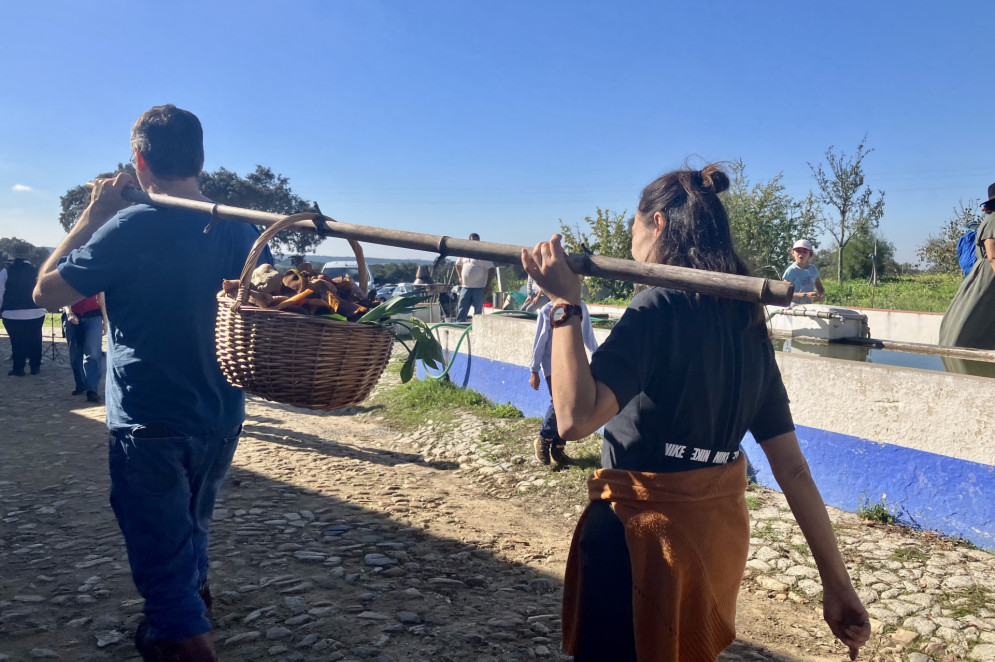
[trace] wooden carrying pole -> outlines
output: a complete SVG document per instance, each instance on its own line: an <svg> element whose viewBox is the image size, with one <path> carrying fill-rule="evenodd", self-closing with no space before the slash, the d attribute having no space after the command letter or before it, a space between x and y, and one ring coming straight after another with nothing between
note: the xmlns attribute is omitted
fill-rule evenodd
<svg viewBox="0 0 995 662"><path fill-rule="evenodd" d="M791 303L794 286L789 282L619 259L570 253L566 256L570 269L577 274L671 288L686 291L765 304L787 306ZM289 226L289 230L312 232L327 236L438 253L442 255L476 258L511 264L520 264L522 246L485 242L337 222L316 212L313 221L301 221ZM247 222L269 227L286 216L279 214L252 210L146 192L129 186L121 194L126 200L161 207L184 209L203 213L217 219Z"/></svg>

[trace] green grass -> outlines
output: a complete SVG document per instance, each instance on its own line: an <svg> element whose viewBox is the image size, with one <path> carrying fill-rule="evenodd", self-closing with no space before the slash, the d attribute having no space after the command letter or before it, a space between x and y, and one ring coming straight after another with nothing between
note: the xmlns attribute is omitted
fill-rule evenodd
<svg viewBox="0 0 995 662"><path fill-rule="evenodd" d="M963 279L958 274L922 274L881 277L874 289L866 279L855 279L838 282L829 278L827 273L822 279L827 293L826 304L851 308L870 308L924 312L945 312ZM599 304L627 306L630 299L606 299L602 300L589 300L588 304Z"/></svg>
<svg viewBox="0 0 995 662"><path fill-rule="evenodd" d="M746 503L749 511L758 510L761 506L759 498L755 495L747 494L746 497Z"/></svg>
<svg viewBox="0 0 995 662"><path fill-rule="evenodd" d="M884 498L877 502L871 502L865 493L859 497L859 503L856 514L864 519L889 524L893 524L897 522L897 518L892 509Z"/></svg>
<svg viewBox="0 0 995 662"><path fill-rule="evenodd" d="M962 279L954 274L919 274L910 276L898 276L879 279L872 302L872 286L864 279L837 282L823 278L827 304L852 308L871 308L927 312L945 312L958 288Z"/></svg>
<svg viewBox="0 0 995 662"><path fill-rule="evenodd" d="M965 590L943 594L938 603L941 608L952 610L952 618L959 619L971 615L977 615L983 609L990 609L995 597L990 591L978 586L974 586Z"/></svg>
<svg viewBox="0 0 995 662"><path fill-rule="evenodd" d="M438 421L448 421L453 419L458 410L469 411L484 419L509 419L522 418L522 412L509 403L495 404L478 392L468 389L461 389L446 380L416 380L385 390L376 396L373 403L383 405L383 415L400 424L418 426L427 419ZM392 373L396 370L393 363L388 368Z"/></svg>
<svg viewBox="0 0 995 662"><path fill-rule="evenodd" d="M756 530L753 535L760 538L773 542L781 541L782 536L781 532L774 528L773 522L768 520L761 529Z"/></svg>
<svg viewBox="0 0 995 662"><path fill-rule="evenodd" d="M928 561L928 555L920 549L913 547L901 547L894 550L889 557L890 560L901 562L919 562L924 563Z"/></svg>

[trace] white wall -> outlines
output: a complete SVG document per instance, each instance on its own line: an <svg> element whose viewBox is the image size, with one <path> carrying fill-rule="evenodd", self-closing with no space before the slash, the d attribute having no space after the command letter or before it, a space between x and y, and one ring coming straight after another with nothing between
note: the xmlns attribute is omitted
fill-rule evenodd
<svg viewBox="0 0 995 662"><path fill-rule="evenodd" d="M802 425L988 465L995 466L995 419L990 412L990 403L995 402L995 379L778 352L778 361L790 399L795 421ZM475 317L470 337L472 355L525 367L529 366L535 321L492 315ZM453 349L459 333L443 333L443 345ZM599 342L610 332L605 329L595 329Z"/></svg>

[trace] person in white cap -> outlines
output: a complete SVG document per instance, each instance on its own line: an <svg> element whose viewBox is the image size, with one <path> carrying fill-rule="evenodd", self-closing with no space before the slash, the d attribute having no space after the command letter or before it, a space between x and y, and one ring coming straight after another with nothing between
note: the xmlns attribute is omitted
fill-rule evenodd
<svg viewBox="0 0 995 662"><path fill-rule="evenodd" d="M793 298L793 304L802 304L816 302L821 302L825 300L825 291L819 275L819 270L817 266L809 264L813 251L811 241L800 239L794 243L791 253L795 263L789 266L782 276L783 280L793 283L795 287Z"/></svg>

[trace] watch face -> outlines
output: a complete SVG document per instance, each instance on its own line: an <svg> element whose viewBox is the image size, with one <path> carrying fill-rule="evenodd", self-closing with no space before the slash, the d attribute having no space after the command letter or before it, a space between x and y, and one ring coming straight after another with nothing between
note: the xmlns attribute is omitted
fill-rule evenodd
<svg viewBox="0 0 995 662"><path fill-rule="evenodd" d="M564 307L558 306L552 310L551 319L554 321L559 321L563 319L566 315L566 311Z"/></svg>

